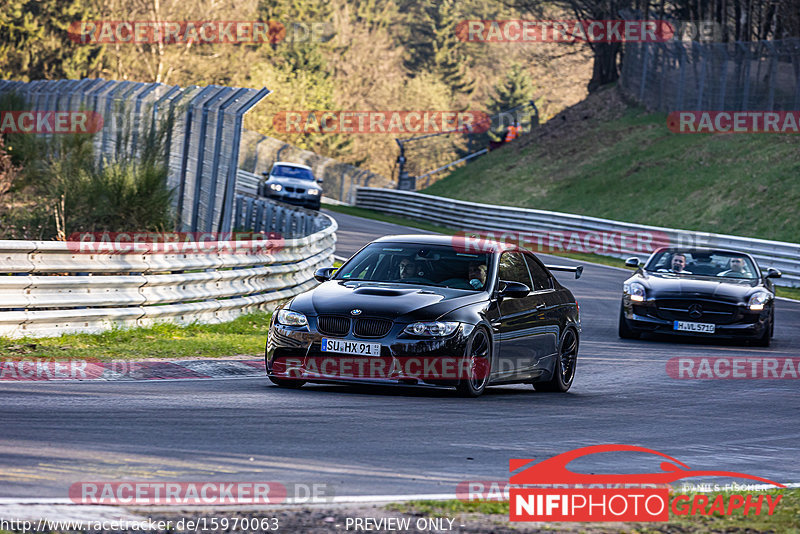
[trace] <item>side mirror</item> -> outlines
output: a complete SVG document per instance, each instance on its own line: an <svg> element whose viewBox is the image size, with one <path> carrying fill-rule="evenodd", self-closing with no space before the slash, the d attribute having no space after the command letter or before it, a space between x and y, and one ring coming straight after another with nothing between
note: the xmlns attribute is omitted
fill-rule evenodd
<svg viewBox="0 0 800 534"><path fill-rule="evenodd" d="M768 269L768 273L765 278L780 278L782 277L782 273L777 269L771 267L769 268Z"/></svg>
<svg viewBox="0 0 800 534"><path fill-rule="evenodd" d="M530 292L530 288L526 285L518 282L510 281L504 281L500 280L500 287L499 296L506 298L525 298Z"/></svg>
<svg viewBox="0 0 800 534"><path fill-rule="evenodd" d="M636 257L631 257L625 260L625 266L633 268L637 268L640 264L640 260Z"/></svg>
<svg viewBox="0 0 800 534"><path fill-rule="evenodd" d="M322 178L317 178L316 181L318 184L322 184L324 183L324 179Z"/></svg>
<svg viewBox="0 0 800 534"><path fill-rule="evenodd" d="M315 271L314 276L315 279L320 282L324 282L330 280L337 268L333 267L328 267L326 268L322 268Z"/></svg>

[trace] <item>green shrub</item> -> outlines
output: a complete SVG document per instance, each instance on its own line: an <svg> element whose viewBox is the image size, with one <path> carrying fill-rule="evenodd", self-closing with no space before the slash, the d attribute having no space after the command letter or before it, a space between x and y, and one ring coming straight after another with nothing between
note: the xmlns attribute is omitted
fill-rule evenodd
<svg viewBox="0 0 800 534"><path fill-rule="evenodd" d="M61 239L74 232L174 231L176 221L172 208L172 192L167 185L168 168L165 139L173 124L171 117L159 126L149 124L138 138L136 151L130 151L131 130L127 129L118 136L114 155L104 154L98 158L95 152L94 134L53 135L49 138L28 134L10 134L5 137L11 165L21 169L16 186L0 202L0 239ZM0 110L28 110L24 99L14 94L5 94L0 100Z"/></svg>

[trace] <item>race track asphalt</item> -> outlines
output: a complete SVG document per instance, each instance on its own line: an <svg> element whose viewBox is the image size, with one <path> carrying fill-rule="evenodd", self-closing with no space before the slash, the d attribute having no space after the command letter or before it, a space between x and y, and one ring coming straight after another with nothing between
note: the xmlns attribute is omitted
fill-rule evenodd
<svg viewBox="0 0 800 534"><path fill-rule="evenodd" d="M668 339L620 340L616 333L620 289L626 270L588 264L580 281L559 276L580 301L583 329L576 380L569 394L542 394L525 385L491 388L479 399L461 399L446 390L406 387L307 386L298 391L275 388L265 379L194 380L122 382L0 382L0 498L66 499L70 484L81 481L264 481L329 484L337 495L453 494L461 480L507 480L509 458L545 458L582 446L611 443L642 445L668 454L696 469L737 471L785 482L800 482L800 380L676 380L666 374L666 361L675 356L799 356L800 302L777 302L775 339L772 348ZM375 236L415 230L333 213L339 224L337 254L347 257ZM638 453L614 453L575 462L569 468L585 472L627 473L660 471L657 459ZM565 259L545 258L545 262L576 263Z"/></svg>

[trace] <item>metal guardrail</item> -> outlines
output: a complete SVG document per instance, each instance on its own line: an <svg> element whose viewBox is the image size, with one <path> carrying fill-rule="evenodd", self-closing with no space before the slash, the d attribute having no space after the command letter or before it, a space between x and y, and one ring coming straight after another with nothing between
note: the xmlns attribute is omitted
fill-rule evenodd
<svg viewBox="0 0 800 534"><path fill-rule="evenodd" d="M95 333L117 327L149 326L157 322L192 323L210 323L227 321L247 312L272 309L281 301L316 286L313 274L317 268L332 265L337 226L334 219L318 213L313 218L318 230L307 237L283 239L279 249L246 253L214 249L214 243L195 244L203 253L149 251L125 254L96 252L103 249L95 244L86 246L94 252L73 251L66 242L26 241L0 241L0 336L16 338L51 336L69 332ZM239 244L243 250L247 248L247 242Z"/></svg>
<svg viewBox="0 0 800 534"><path fill-rule="evenodd" d="M237 231L245 230L260 233L278 232L285 238L292 238L309 235L322 230L327 227L332 219L328 217L321 217L318 212L273 201L267 199L237 194L232 223L232 228Z"/></svg>
<svg viewBox="0 0 800 534"><path fill-rule="evenodd" d="M599 218L541 210L492 205L469 202L411 192L386 189L358 188L356 194L356 206L467 231L550 232L640 233L646 232L659 238L652 242L653 248L666 245L689 246L704 246L740 250L750 253L762 268L775 267L782 271L783 277L774 281L779 285L800 287L800 244L718 234L680 230L608 220ZM645 259L650 253L625 246L626 241L622 240L617 252L606 250L598 253L609 256L623 258L634 256Z"/></svg>
<svg viewBox="0 0 800 534"><path fill-rule="evenodd" d="M252 173L239 168L237 175L236 190L237 194L245 195L257 198L258 194L259 185L264 177Z"/></svg>

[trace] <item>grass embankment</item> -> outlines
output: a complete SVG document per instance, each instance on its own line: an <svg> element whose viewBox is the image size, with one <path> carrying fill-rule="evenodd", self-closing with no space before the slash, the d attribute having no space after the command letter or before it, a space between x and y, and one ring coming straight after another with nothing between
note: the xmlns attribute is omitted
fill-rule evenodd
<svg viewBox="0 0 800 534"><path fill-rule="evenodd" d="M629 532L646 533L652 532L681 533L740 533L765 532L800 533L800 489L784 489L765 492L750 492L755 495L783 493L773 515L755 515L751 513L745 516L741 509L735 510L731 516L723 516L716 514L708 516L696 515L676 516L672 514L668 523L628 523ZM478 514L496 516L500 520L507 520L509 513L509 502L483 501L466 502L458 500L448 501L413 501L389 505L389 509L409 514L432 515ZM596 532L606 532L607 526L603 523L581 523L581 531L589 533ZM703 493L712 502L717 495L731 495L731 492ZM527 523L516 523L521 527ZM550 526L564 525L555 523ZM747 492L734 492L740 494Z"/></svg>
<svg viewBox="0 0 800 534"><path fill-rule="evenodd" d="M635 223L793 242L800 236L800 180L800 135L748 134L674 134L667 127L665 114L651 114L624 106L614 88L594 95L560 114L532 134L460 168L421 192L429 194L471 201L573 213Z"/></svg>
<svg viewBox="0 0 800 534"><path fill-rule="evenodd" d="M154 358L172 359L185 358L214 358L246 355L256 357L262 357L271 313L254 313L242 316L230 322L217 324L195 324L184 326L163 323L149 328L117 329L98 334L66 334L59 337L14 339L0 338L0 356L7 359L31 359L36 358L59 359L140 360Z"/></svg>

